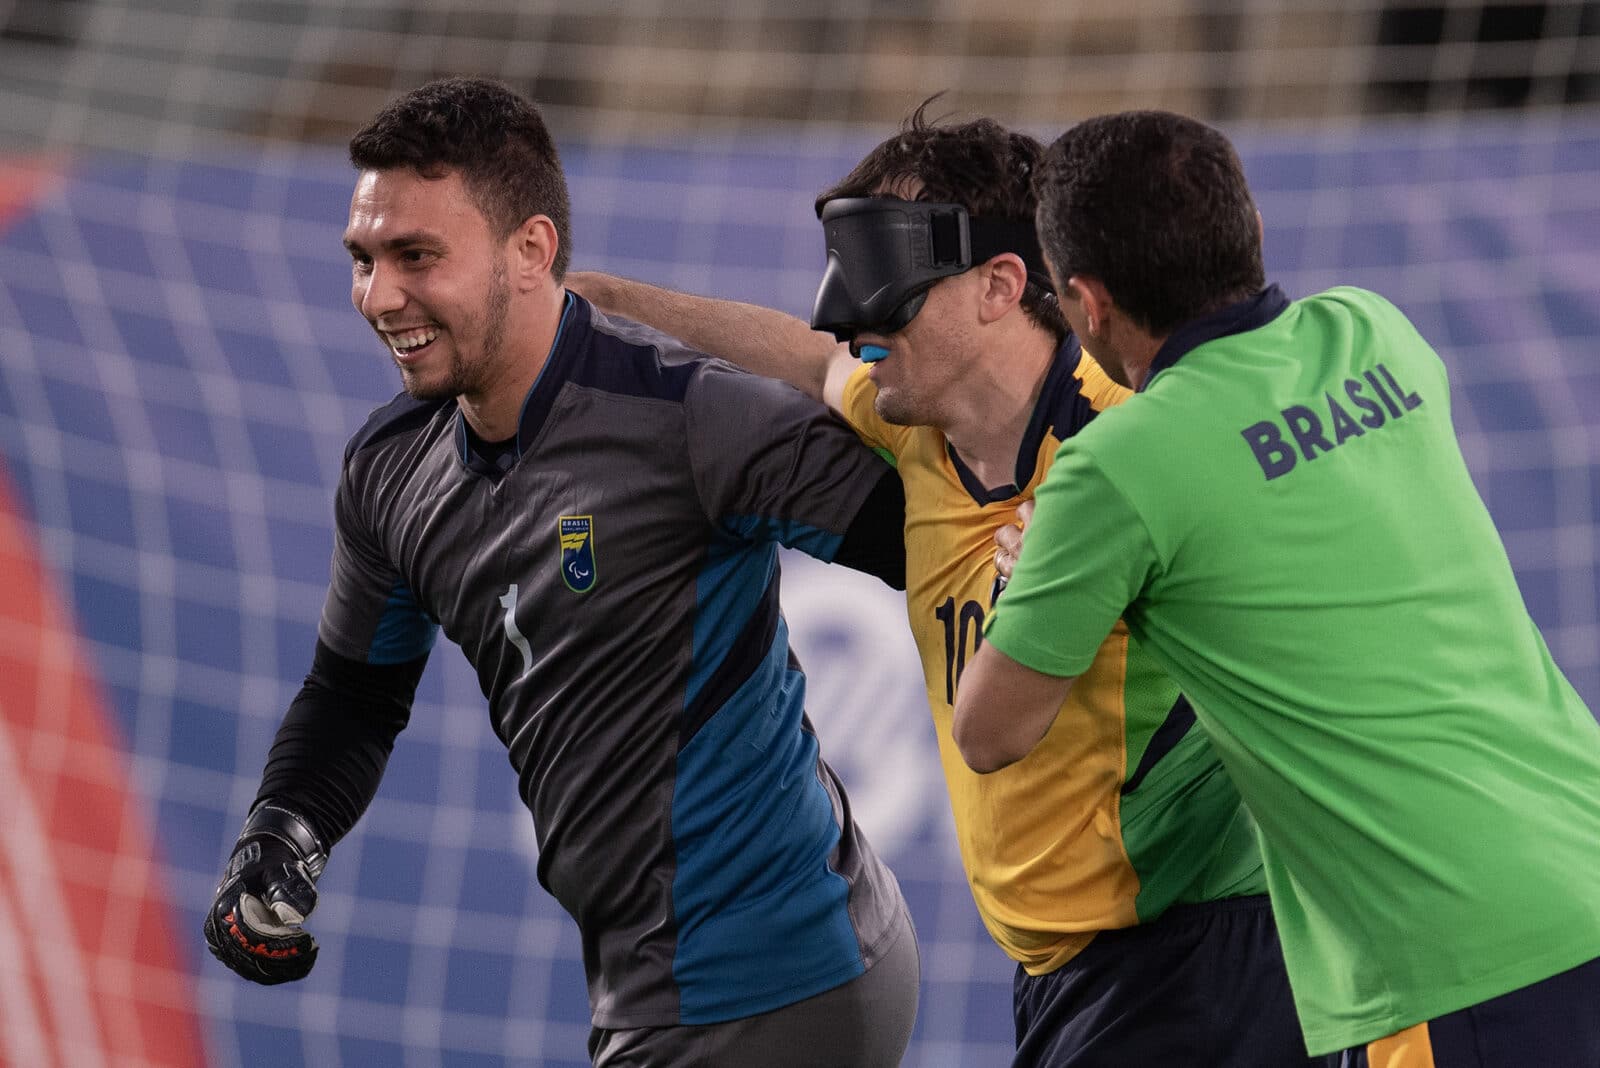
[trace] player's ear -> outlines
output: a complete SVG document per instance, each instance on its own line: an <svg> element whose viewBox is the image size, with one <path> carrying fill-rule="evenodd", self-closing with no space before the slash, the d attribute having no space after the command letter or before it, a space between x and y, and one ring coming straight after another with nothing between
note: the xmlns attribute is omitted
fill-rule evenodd
<svg viewBox="0 0 1600 1068"><path fill-rule="evenodd" d="M547 280L559 249L560 237L553 222L542 213L528 217L509 237L512 272L517 283L526 286L532 286Z"/></svg>
<svg viewBox="0 0 1600 1068"><path fill-rule="evenodd" d="M1020 257L1012 253L1001 253L982 265L984 281L981 315L984 322L997 320L1019 304L1027 281L1026 267Z"/></svg>
<svg viewBox="0 0 1600 1068"><path fill-rule="evenodd" d="M1087 327L1089 338L1097 337L1109 321L1114 303L1104 282L1094 276L1074 275L1067 279L1061 290L1063 297L1080 303Z"/></svg>

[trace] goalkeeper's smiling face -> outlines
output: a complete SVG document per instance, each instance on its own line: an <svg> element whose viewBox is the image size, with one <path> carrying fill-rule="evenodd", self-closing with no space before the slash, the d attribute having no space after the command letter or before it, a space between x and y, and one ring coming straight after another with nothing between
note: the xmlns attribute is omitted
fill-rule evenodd
<svg viewBox="0 0 1600 1068"><path fill-rule="evenodd" d="M484 396L513 372L505 341L507 313L511 298L507 275L508 241L497 237L455 171L433 180L403 169L361 172L354 192L344 242L352 257L352 302L382 339L402 376L405 391L420 399Z"/></svg>

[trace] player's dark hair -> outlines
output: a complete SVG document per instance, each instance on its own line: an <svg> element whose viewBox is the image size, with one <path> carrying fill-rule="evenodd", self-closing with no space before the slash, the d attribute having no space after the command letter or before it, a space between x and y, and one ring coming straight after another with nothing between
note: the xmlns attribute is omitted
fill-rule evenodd
<svg viewBox="0 0 1600 1068"><path fill-rule="evenodd" d="M974 218L1033 224L1037 206L1031 180L1044 151L1042 143L1028 134L1010 130L988 117L959 123L928 118L928 109L939 94L925 100L903 123L901 131L872 150L844 178L815 198L818 211L829 201L844 198L891 195L924 202L960 204ZM1060 340L1069 331L1053 293L1029 279L1020 303L1030 320Z"/></svg>
<svg viewBox="0 0 1600 1068"><path fill-rule="evenodd" d="M1164 111L1131 111L1087 120L1072 127L1050 146L1037 173L1038 227L1042 247L1060 282L1076 274L1100 279L1119 308L1150 333L1163 337L1180 324L1256 294L1266 285L1256 208L1237 153L1224 134L1196 120Z"/></svg>
<svg viewBox="0 0 1600 1068"><path fill-rule="evenodd" d="M543 214L553 222L559 242L551 273L557 282L563 279L570 259L570 199L557 149L535 104L500 83L480 78L449 78L431 81L391 101L349 142L350 163L362 170L408 168L427 179L439 179L452 170L460 172L469 196L500 237L507 236L531 216Z"/></svg>

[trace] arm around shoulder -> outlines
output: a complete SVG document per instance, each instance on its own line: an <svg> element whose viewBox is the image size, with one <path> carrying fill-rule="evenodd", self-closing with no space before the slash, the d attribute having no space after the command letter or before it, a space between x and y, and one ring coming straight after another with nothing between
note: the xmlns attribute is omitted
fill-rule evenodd
<svg viewBox="0 0 1600 1068"><path fill-rule="evenodd" d="M786 381L838 411L843 394L843 382L854 362L847 349L827 334L812 330L806 322L781 311L747 303L695 295L603 273L571 271L564 284L604 311L643 323L679 338L693 347L755 373Z"/></svg>

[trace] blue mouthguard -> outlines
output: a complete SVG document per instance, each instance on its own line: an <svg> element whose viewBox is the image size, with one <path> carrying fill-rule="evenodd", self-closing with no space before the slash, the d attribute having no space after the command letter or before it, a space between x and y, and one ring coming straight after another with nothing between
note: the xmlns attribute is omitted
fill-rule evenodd
<svg viewBox="0 0 1600 1068"><path fill-rule="evenodd" d="M877 345L864 344L859 347L859 358L864 363L871 363L879 361L887 357L889 351L886 347Z"/></svg>

